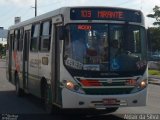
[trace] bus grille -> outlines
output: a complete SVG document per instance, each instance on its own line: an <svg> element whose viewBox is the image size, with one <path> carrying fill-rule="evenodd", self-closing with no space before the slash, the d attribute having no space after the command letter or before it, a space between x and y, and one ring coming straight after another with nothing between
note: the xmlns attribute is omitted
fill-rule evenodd
<svg viewBox="0 0 160 120"><path fill-rule="evenodd" d="M126 94L130 94L131 92L136 86L137 80L141 77L139 76L137 77L120 78L95 78L97 79L93 78L87 78L77 77L75 78L85 92L86 94L93 95L109 95Z"/></svg>

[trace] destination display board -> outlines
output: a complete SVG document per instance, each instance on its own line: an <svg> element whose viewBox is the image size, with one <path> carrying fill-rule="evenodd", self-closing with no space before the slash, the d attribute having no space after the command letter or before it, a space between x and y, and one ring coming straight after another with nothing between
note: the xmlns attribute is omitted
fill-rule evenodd
<svg viewBox="0 0 160 120"><path fill-rule="evenodd" d="M121 21L134 22L141 23L141 12L139 11L129 10L125 9L111 8L71 8L70 13L70 19L73 20L114 20Z"/></svg>

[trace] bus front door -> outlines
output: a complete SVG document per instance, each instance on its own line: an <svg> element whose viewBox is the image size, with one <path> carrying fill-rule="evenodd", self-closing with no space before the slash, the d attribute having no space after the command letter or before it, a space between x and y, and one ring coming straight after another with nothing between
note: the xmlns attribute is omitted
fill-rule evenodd
<svg viewBox="0 0 160 120"><path fill-rule="evenodd" d="M13 58L12 54L13 50L13 42L14 34L10 34L9 39L9 54L8 58L9 56L8 61L8 67L9 81L13 83L14 83L14 81L12 75L13 75L12 70L12 66L13 62L11 61L13 61L12 56Z"/></svg>
<svg viewBox="0 0 160 120"><path fill-rule="evenodd" d="M28 68L29 54L29 45L30 35L31 31L29 30L25 30L24 34L25 34L24 42L23 57L23 87L24 89L28 89Z"/></svg>

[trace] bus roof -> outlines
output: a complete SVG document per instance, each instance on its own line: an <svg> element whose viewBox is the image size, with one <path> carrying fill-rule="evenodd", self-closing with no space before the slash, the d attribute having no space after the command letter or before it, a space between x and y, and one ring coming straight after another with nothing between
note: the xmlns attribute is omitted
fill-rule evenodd
<svg viewBox="0 0 160 120"><path fill-rule="evenodd" d="M59 15L64 13L64 11L65 13L67 9L74 8L108 8L113 9L126 10L131 11L129 10L133 11L137 12L136 11L141 13L143 15L141 11L139 10L132 9L126 8L114 7L100 6L73 6L71 7L62 7L58 9L51 11L35 17L22 22L16 24L11 26L10 28L9 26L9 29L13 29L23 27L21 26L25 26L32 23L36 23L36 22L51 18L51 17Z"/></svg>

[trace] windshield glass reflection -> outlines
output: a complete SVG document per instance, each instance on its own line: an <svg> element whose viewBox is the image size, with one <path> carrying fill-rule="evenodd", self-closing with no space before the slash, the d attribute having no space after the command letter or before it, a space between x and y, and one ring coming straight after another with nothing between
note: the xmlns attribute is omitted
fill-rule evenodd
<svg viewBox="0 0 160 120"><path fill-rule="evenodd" d="M67 37L65 41L64 58L65 65L70 69L86 70L91 71L132 71L136 70L141 69L146 66L145 56L143 52L143 45L145 49L144 43L142 44L145 38L144 35L144 30L137 26L128 26L127 32L124 25L115 25L113 24L109 26L108 24L72 24L67 26Z"/></svg>

